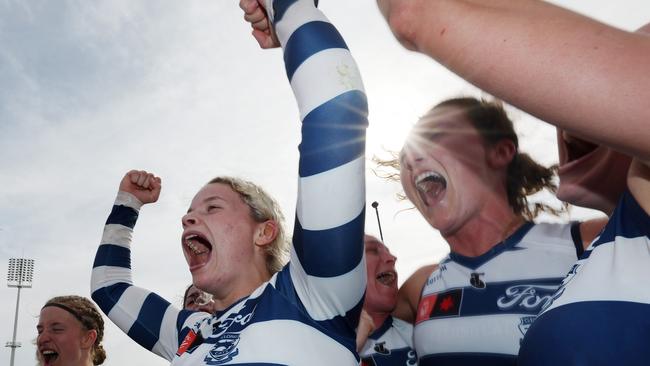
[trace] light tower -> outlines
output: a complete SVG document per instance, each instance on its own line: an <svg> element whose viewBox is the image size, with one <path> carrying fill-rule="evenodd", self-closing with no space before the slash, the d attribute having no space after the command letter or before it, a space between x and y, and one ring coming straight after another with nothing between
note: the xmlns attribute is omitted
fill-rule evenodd
<svg viewBox="0 0 650 366"><path fill-rule="evenodd" d="M14 287L18 288L16 306L12 341L6 343L6 347L10 347L11 349L10 366L14 366L15 349L21 346L21 342L16 342L16 337L17 327L20 296L20 292L22 288L31 288L34 268L34 259L18 258L11 258L9 261L9 265L7 277L8 287Z"/></svg>

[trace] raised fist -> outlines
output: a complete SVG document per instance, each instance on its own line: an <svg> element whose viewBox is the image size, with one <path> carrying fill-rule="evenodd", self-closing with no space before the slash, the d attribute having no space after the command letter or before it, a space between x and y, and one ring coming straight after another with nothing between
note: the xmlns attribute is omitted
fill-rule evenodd
<svg viewBox="0 0 650 366"><path fill-rule="evenodd" d="M161 179L152 174L145 171L131 170L123 177L118 190L127 192L133 195L137 198L144 204L156 202L158 200L161 190Z"/></svg>

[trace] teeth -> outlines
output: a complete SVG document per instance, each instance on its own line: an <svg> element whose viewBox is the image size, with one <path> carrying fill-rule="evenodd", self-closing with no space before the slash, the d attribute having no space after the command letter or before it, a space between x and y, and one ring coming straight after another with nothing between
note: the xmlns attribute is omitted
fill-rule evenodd
<svg viewBox="0 0 650 366"><path fill-rule="evenodd" d="M199 255L207 252L207 250L201 245L196 243L198 237L199 239L198 235L190 235L185 238L185 244L195 255Z"/></svg>
<svg viewBox="0 0 650 366"><path fill-rule="evenodd" d="M417 176L415 180L415 184L419 186L424 180L428 178L432 178L438 180L444 180L444 176L443 178L439 173L432 171L428 171L430 172L424 172Z"/></svg>
<svg viewBox="0 0 650 366"><path fill-rule="evenodd" d="M381 284L389 285L393 282L396 277L395 273L391 272L384 272L379 274L376 278L379 282L383 283Z"/></svg>
<svg viewBox="0 0 650 366"><path fill-rule="evenodd" d="M51 355L57 353L51 350L45 350L41 352L43 353L41 354L46 355Z"/></svg>

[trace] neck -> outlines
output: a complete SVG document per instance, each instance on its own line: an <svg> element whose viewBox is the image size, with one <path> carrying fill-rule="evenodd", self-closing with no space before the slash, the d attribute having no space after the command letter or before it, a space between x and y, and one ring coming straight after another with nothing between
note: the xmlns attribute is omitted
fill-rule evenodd
<svg viewBox="0 0 650 366"><path fill-rule="evenodd" d="M488 213L484 211L463 224L461 228L451 233L443 234L443 236L450 246L450 250L455 253L465 256L472 257L476 257L485 253L508 237L518 229L525 221L520 215L515 214L509 206L505 210L493 211Z"/></svg>
<svg viewBox="0 0 650 366"><path fill-rule="evenodd" d="M382 326L382 325L386 319L387 319L390 314L390 312L377 311L373 311L366 308L365 310L371 318L373 322L374 328L375 330Z"/></svg>
<svg viewBox="0 0 650 366"><path fill-rule="evenodd" d="M270 281L271 276L264 265L263 270L259 266L257 271L249 272L247 276L240 277L241 280L234 284L230 290L222 294L218 293L213 293L214 309L216 311L220 311L224 310L243 298L251 295L253 291L254 291L265 282Z"/></svg>

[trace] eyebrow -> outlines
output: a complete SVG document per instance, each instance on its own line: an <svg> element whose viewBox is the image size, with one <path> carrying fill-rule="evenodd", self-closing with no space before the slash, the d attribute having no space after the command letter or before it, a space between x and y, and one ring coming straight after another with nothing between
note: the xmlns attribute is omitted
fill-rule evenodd
<svg viewBox="0 0 650 366"><path fill-rule="evenodd" d="M226 200L220 196L216 195L212 196L211 196L204 199L201 203L202 204L209 203L207 202L218 200L223 201L225 202ZM187 211L188 214L194 210L190 207Z"/></svg>

